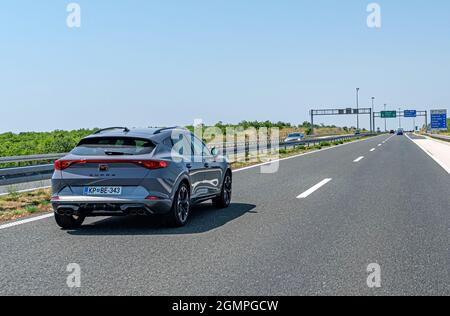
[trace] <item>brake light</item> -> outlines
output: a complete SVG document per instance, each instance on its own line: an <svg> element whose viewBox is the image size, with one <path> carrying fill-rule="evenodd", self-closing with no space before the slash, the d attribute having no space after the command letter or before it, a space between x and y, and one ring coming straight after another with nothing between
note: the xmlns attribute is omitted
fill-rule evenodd
<svg viewBox="0 0 450 316"><path fill-rule="evenodd" d="M54 164L55 169L61 171L68 168L74 164L78 163L82 163L84 161L78 160L56 160Z"/></svg>
<svg viewBox="0 0 450 316"><path fill-rule="evenodd" d="M168 167L168 163L166 161L150 160L143 160L145 161L140 161L136 163L148 169L160 169Z"/></svg>
<svg viewBox="0 0 450 316"><path fill-rule="evenodd" d="M61 171L66 169L76 164L102 164L100 163L109 164L125 164L129 163L141 166L147 169L160 169L168 167L169 163L165 161L155 160L127 160L122 160L59 160L55 161L54 165L55 169Z"/></svg>

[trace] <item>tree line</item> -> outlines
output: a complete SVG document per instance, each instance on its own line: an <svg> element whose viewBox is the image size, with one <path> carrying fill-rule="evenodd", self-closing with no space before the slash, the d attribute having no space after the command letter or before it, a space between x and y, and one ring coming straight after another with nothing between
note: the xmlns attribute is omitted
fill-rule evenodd
<svg viewBox="0 0 450 316"><path fill-rule="evenodd" d="M50 132L31 132L15 134L16 133L6 133L0 134L0 157L42 154L59 153L65 153L71 151L78 143L83 138L93 133L98 129L79 129L81 130L66 131L58 130Z"/></svg>
<svg viewBox="0 0 450 316"><path fill-rule="evenodd" d="M8 133L0 134L0 157L42 154L59 153L65 153L71 151L83 137L90 135L99 129L97 128L93 129L82 129L69 131L57 130L50 132L44 132ZM238 124L227 124L219 121L215 126L221 129L224 133L227 127L240 127L245 129L253 127L257 129L262 128L278 128L282 129L289 128L303 128L311 131L311 123L305 122L299 125L294 125L290 123L265 121L264 122L254 121L243 121ZM337 128L335 125L327 126L323 125L315 125L314 128ZM188 129L193 130L193 126L186 126ZM347 128L341 128L345 131L350 130Z"/></svg>

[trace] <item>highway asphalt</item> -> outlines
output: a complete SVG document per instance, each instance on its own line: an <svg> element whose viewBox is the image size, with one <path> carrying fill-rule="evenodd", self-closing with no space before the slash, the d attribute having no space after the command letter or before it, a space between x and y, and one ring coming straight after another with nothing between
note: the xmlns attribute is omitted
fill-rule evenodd
<svg viewBox="0 0 450 316"><path fill-rule="evenodd" d="M159 220L148 218L90 218L80 230L63 231L49 218L0 230L0 295L304 295L450 295L450 237L450 175L407 137L384 135L378 137L283 161L276 174L261 174L258 167L234 173L234 203L228 210L215 210L208 204L196 207L189 226L178 229L166 229ZM67 286L67 266L76 262L81 268L81 287L72 289ZM381 268L381 288L368 288L367 266L376 262Z"/></svg>

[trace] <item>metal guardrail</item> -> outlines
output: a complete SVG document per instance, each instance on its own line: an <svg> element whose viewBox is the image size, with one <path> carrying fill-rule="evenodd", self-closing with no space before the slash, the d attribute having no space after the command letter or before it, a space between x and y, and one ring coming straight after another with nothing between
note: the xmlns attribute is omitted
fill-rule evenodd
<svg viewBox="0 0 450 316"><path fill-rule="evenodd" d="M65 156L66 154L61 153L59 154L54 154L34 155L26 156L6 157L0 157L0 164L15 163L24 162L41 161L52 160L56 160L61 158Z"/></svg>
<svg viewBox="0 0 450 316"><path fill-rule="evenodd" d="M0 169L0 186L11 185L31 182L51 179L54 168L53 164L46 164L42 165L39 165L23 167ZM334 142L369 136L373 136L373 134L362 134L360 135L351 135L333 136L322 138L305 139L297 142L283 143L278 144L280 149L286 149L301 146L314 146L326 142ZM39 161L53 161L61 158L67 154L49 154L47 155L37 155L17 157L6 157L0 158L0 164ZM260 145L267 146L266 148L271 149L271 143L261 144L247 142L243 143L235 144L231 147L229 143L217 147L223 150L226 148L234 147L234 154L246 153L245 154L259 149Z"/></svg>
<svg viewBox="0 0 450 316"><path fill-rule="evenodd" d="M30 166L26 167L14 168L0 169L0 186L11 185L31 182L36 181L46 180L50 179L53 173L54 169L54 164L47 164L45 165Z"/></svg>
<svg viewBox="0 0 450 316"><path fill-rule="evenodd" d="M364 134L356 135L352 135L332 136L323 138L305 139L299 142L285 143L280 144L280 148L282 148L286 149L298 146L308 146L306 147L312 146L319 145L323 143L332 142L342 141L357 138L370 136L374 136L374 134L368 133Z"/></svg>
<svg viewBox="0 0 450 316"><path fill-rule="evenodd" d="M287 144L286 145L297 144L297 145L306 142L306 144L309 142L326 141L330 139L336 140L336 138L341 138L348 137L352 138L357 137L362 135L346 134L348 135L335 135L323 136L315 135L315 137L312 137L308 136L311 138L306 137L301 141L297 142L293 142L285 143ZM249 141L245 142L235 142L213 143L209 143L207 144L210 149L215 147L215 148L219 149L228 148L236 146L239 147L243 147L247 145L257 145L262 142L255 141L247 142ZM280 146L283 146L286 144L280 141ZM364 134L361 136L363 136L368 134Z"/></svg>
<svg viewBox="0 0 450 316"><path fill-rule="evenodd" d="M44 165L29 166L25 167L13 168L0 169L0 177L8 176L12 176L26 174L32 173L35 174L44 172L53 171L54 166L52 165L54 164L48 164Z"/></svg>

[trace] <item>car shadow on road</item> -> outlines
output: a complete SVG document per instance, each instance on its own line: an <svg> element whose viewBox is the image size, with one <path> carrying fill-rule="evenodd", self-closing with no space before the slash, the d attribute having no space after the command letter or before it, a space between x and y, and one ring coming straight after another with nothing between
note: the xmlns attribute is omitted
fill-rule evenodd
<svg viewBox="0 0 450 316"><path fill-rule="evenodd" d="M68 230L67 233L74 236L117 235L169 235L192 234L198 234L208 232L223 226L248 213L258 213L252 210L257 206L251 204L233 203L226 209L216 209L210 204L201 204L193 207L191 211L191 216L189 222L185 227L177 228L171 228L167 226L163 218L159 216L139 217L113 217L87 223L77 230Z"/></svg>

